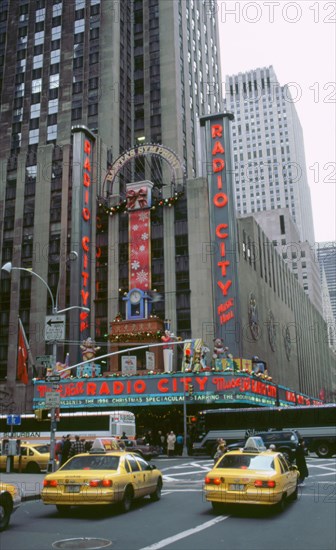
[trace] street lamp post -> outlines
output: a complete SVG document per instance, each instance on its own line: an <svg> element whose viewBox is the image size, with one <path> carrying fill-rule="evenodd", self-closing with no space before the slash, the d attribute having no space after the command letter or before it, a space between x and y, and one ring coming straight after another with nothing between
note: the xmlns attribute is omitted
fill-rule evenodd
<svg viewBox="0 0 336 550"><path fill-rule="evenodd" d="M50 297L52 306L52 314L57 315L73 309L80 309L89 313L90 309L82 306L72 306L59 310L58 309L58 293L59 287L57 288L56 297L56 302L48 284L42 277L31 269L12 266L12 262L7 262L1 269L9 274L13 270L24 271L36 276L46 287ZM56 407L52 406L50 410L51 419L50 434L50 456L48 464L48 472L52 472L55 471L55 440L57 423L56 425ZM52 355L52 374L57 375L56 365L57 355L57 339L53 340ZM57 389L59 384L53 384L53 389Z"/></svg>

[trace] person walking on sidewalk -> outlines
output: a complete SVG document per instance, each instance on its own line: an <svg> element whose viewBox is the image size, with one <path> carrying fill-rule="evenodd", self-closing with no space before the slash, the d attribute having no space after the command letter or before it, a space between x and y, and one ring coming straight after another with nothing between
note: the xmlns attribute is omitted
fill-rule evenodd
<svg viewBox="0 0 336 550"><path fill-rule="evenodd" d="M168 456L174 456L175 450L176 437L173 431L172 431L168 434L167 439L167 452Z"/></svg>
<svg viewBox="0 0 336 550"><path fill-rule="evenodd" d="M75 442L72 443L69 454L69 458L81 453L84 453L85 451L85 441L79 439L81 438L77 435L75 437Z"/></svg>
<svg viewBox="0 0 336 550"><path fill-rule="evenodd" d="M62 456L61 465L62 465L68 460L69 456L70 449L71 447L71 443L70 434L68 434L65 439L62 448Z"/></svg>

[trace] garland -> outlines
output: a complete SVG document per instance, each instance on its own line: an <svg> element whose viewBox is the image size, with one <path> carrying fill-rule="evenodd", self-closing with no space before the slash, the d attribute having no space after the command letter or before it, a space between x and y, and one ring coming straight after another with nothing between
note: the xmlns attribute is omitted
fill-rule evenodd
<svg viewBox="0 0 336 550"><path fill-rule="evenodd" d="M124 342L133 342L137 341L141 342L142 341L149 342L157 340L160 341L163 334L164 333L159 330L155 332L147 332L149 331L140 332L122 333L124 334L116 335L112 334L108 336L108 340L113 343Z"/></svg>
<svg viewBox="0 0 336 550"><path fill-rule="evenodd" d="M119 204L109 207L107 205L107 200L100 197L98 199L98 205L100 209L110 216L121 213L127 211L127 199L122 200ZM161 198L157 198L153 200L152 205L150 208L152 211L159 207L172 207L180 198L184 196L184 192L175 192L173 196L165 199Z"/></svg>

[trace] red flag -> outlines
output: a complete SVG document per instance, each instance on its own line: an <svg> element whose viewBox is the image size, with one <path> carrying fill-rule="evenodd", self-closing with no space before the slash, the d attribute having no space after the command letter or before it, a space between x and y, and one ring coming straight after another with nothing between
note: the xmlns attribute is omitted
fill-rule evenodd
<svg viewBox="0 0 336 550"><path fill-rule="evenodd" d="M27 365L28 357L28 350L27 346L23 327L20 318L19 320L18 346L17 367L17 376L20 381L27 385L28 383L28 369Z"/></svg>

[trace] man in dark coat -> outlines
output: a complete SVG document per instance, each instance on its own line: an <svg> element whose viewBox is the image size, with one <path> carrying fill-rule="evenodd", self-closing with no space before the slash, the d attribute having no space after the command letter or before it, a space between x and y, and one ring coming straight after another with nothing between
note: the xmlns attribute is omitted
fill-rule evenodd
<svg viewBox="0 0 336 550"><path fill-rule="evenodd" d="M62 451L62 458L61 465L63 465L68 459L71 446L70 434L68 434L65 439L63 444Z"/></svg>
<svg viewBox="0 0 336 550"><path fill-rule="evenodd" d="M304 445L304 441L303 439L299 439L299 443L296 450L295 457L296 465L299 471L300 475L299 480L299 484L303 484L304 483L304 479L309 476L309 474L306 462L305 455Z"/></svg>

